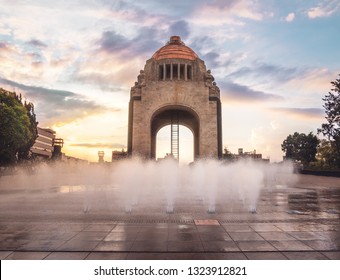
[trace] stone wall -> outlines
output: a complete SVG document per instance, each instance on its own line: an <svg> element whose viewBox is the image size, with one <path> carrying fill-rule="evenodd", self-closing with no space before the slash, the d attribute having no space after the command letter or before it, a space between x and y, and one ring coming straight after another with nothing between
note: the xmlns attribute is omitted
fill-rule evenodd
<svg viewBox="0 0 340 280"><path fill-rule="evenodd" d="M190 111L195 113L199 123L199 130L194 141L198 141L198 153L194 156L199 157L209 157L218 158L222 155L221 128L220 122L221 118L219 104L220 103L218 87L213 82L214 78L206 68L202 60L189 61L180 59L169 59L157 61L155 59L151 59L146 62L145 69L141 71L134 86L131 90L131 96L129 114L129 142L128 149L130 155L138 155L147 158L151 158L151 125L153 118L157 112L164 110L172 110L181 109ZM188 75L187 79L179 79L179 75L168 75L166 79L161 68L163 65L167 65L167 70L175 68L171 65L186 65L186 68L191 70L192 76Z"/></svg>

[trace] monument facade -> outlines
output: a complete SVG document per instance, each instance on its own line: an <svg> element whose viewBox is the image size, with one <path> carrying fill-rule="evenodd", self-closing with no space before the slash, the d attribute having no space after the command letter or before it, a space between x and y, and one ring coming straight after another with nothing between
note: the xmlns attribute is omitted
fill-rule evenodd
<svg viewBox="0 0 340 280"><path fill-rule="evenodd" d="M175 158L179 158L179 124L187 127L193 132L194 152L194 159L205 158L220 158L222 154L222 132L220 91L214 80L210 70L207 70L204 61L200 59L194 51L183 43L179 36L172 36L167 44L159 49L146 63L144 69L140 71L135 84L131 89L129 107L128 138L128 154L132 156L139 156L143 158L156 158L156 137L159 130L166 125L171 125L171 153Z"/></svg>

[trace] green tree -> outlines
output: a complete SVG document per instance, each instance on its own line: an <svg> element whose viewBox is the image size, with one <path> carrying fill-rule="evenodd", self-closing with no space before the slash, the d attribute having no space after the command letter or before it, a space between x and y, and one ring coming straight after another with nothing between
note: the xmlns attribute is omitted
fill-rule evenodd
<svg viewBox="0 0 340 280"><path fill-rule="evenodd" d="M21 103L21 95L18 95L14 92L10 92L0 88L0 164L3 165L13 164L18 160L27 159L29 156L29 148L33 145L37 135L37 123L35 119L34 108L32 103Z"/></svg>
<svg viewBox="0 0 340 280"><path fill-rule="evenodd" d="M307 135L303 133L295 132L293 135L289 135L283 142L281 146L282 151L284 151L287 159L299 161L304 164L308 164L311 162L316 160L317 147L319 142L318 138L311 132Z"/></svg>
<svg viewBox="0 0 340 280"><path fill-rule="evenodd" d="M224 150L222 157L224 160L230 161L234 160L234 155L229 151L227 147L225 147Z"/></svg>
<svg viewBox="0 0 340 280"><path fill-rule="evenodd" d="M25 100L24 104L23 104L26 110L27 116L28 116L30 121L29 126L29 131L31 132L32 136L31 138L27 139L27 144L21 147L18 152L18 161L27 160L30 158L30 148L33 146L38 135L37 127L38 123L36 120L36 116L34 111L34 107L33 103L27 103Z"/></svg>
<svg viewBox="0 0 340 280"><path fill-rule="evenodd" d="M336 79L335 81L331 83L333 87L329 93L322 99L325 102L323 106L325 108L326 118L325 116L327 122L323 124L319 130L318 128L318 133L321 133L328 138L332 147L334 154L332 155L333 159L333 165L340 167L340 79Z"/></svg>
<svg viewBox="0 0 340 280"><path fill-rule="evenodd" d="M330 168L335 166L336 156L335 158L336 152L334 149L334 145L329 141L325 139L322 139L318 147L316 156L319 166L324 167Z"/></svg>

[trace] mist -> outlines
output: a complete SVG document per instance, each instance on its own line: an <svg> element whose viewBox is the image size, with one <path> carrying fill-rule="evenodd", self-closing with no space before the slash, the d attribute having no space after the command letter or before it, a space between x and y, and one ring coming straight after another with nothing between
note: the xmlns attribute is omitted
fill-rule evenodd
<svg viewBox="0 0 340 280"><path fill-rule="evenodd" d="M197 161L190 165L180 165L174 159L165 159L159 162L142 160L137 158L104 165L96 164L77 164L59 163L49 164L43 163L35 166L33 172L29 172L25 169L18 170L16 175L0 177L0 191L11 194L11 201L17 203L18 210L26 213L32 211L46 211L46 213L55 213L62 212L64 203L73 205L73 213L84 215L94 213L112 214L119 213L166 213L171 214L186 211L212 213L248 211L255 214L257 210L257 205L260 194L263 189L273 189L279 186L287 187L294 183L293 168L291 163L275 164L261 163L253 161L240 161L229 163L209 159Z"/></svg>

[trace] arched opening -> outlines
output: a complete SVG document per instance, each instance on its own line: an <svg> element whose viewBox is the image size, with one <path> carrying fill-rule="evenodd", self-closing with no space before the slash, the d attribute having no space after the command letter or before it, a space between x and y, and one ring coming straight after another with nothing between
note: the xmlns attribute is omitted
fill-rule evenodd
<svg viewBox="0 0 340 280"><path fill-rule="evenodd" d="M172 127L169 129L173 129L173 123L177 123L179 129L183 131L181 136L181 131L175 136L178 137L178 142L177 146L184 146L180 149L184 152L185 143L188 139L189 135L192 135L193 154L192 158L194 160L199 157L199 119L197 115L193 110L189 108L184 106L177 106L166 106L156 111L153 115L151 119L151 158L156 159L154 158L160 157L164 157L164 155L158 155L158 153L156 157L157 139L158 132L165 127ZM170 137L171 144L170 145L170 153L174 153L173 148L176 154L176 144L172 144L175 137ZM164 135L161 133L167 133L161 131L160 135ZM177 147L177 152L179 151L179 147ZM170 135L171 131L167 134ZM187 144L189 144L189 140Z"/></svg>
<svg viewBox="0 0 340 280"><path fill-rule="evenodd" d="M194 139L192 131L185 126L181 125L179 127L179 163L187 164L194 161ZM171 125L166 125L159 130L156 136L156 159L163 158L167 155L171 153Z"/></svg>

